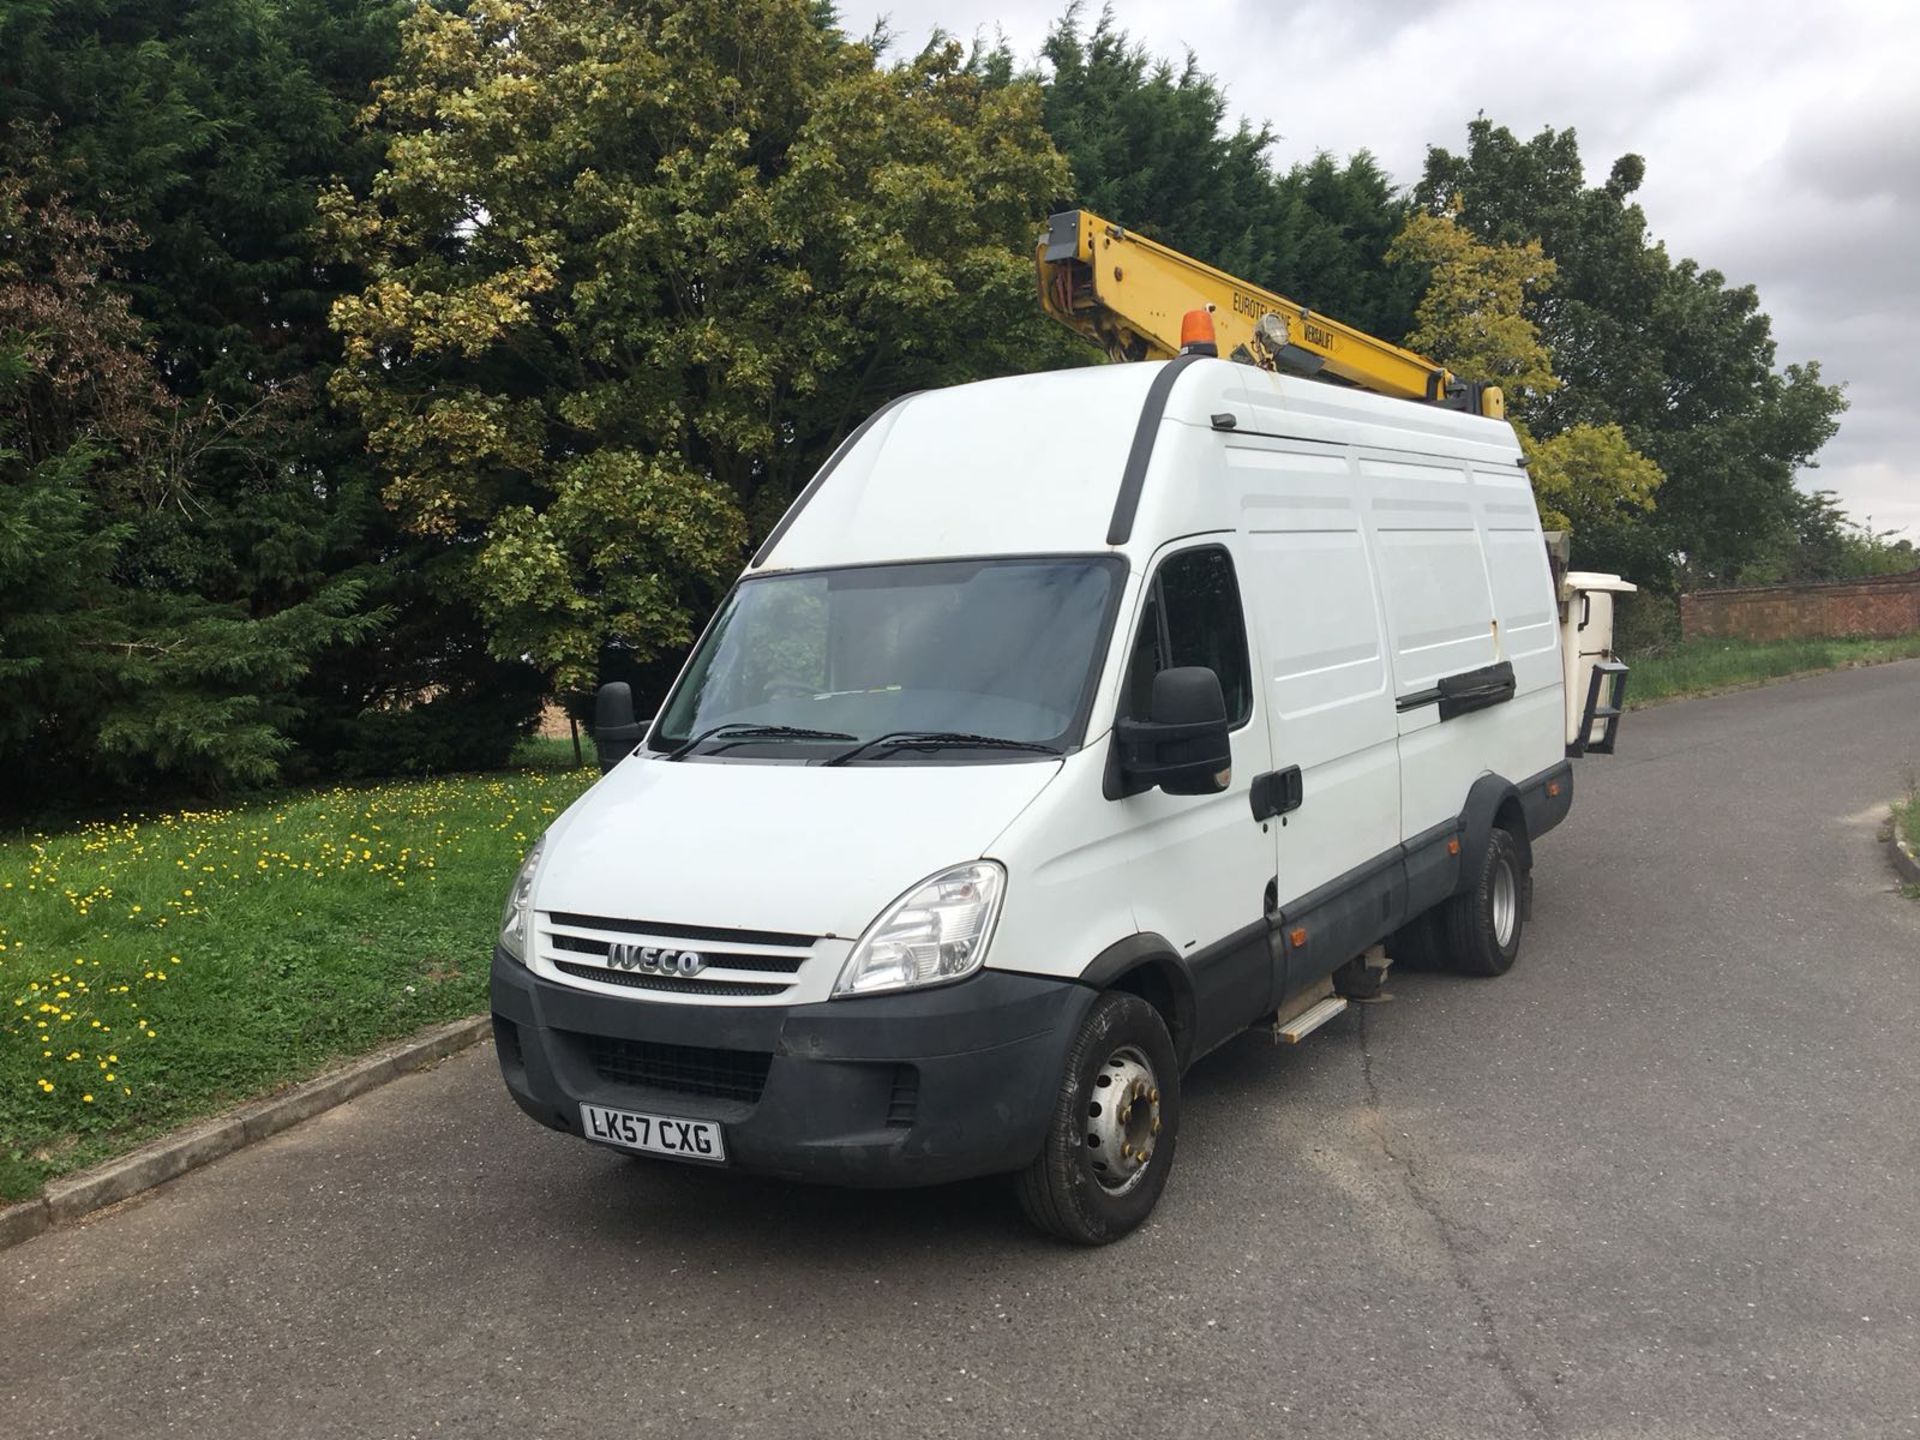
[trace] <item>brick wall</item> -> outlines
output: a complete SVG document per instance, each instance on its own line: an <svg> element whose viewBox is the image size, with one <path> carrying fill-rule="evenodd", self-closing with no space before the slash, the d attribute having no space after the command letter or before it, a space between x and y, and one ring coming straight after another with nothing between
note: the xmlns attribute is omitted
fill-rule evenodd
<svg viewBox="0 0 1920 1440"><path fill-rule="evenodd" d="M1753 640L1855 636L1887 637L1920 632L1920 569L1906 574L1865 580L1717 590L1685 594L1679 599L1683 639L1726 638Z"/></svg>

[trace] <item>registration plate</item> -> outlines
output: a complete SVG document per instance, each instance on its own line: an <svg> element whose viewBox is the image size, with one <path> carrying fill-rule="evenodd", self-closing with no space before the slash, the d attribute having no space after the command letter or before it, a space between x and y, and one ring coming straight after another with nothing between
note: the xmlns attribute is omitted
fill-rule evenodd
<svg viewBox="0 0 1920 1440"><path fill-rule="evenodd" d="M724 1163L726 1157L721 1126L716 1123L631 1112L584 1103L580 1105L583 1128L588 1138L642 1152L704 1162Z"/></svg>

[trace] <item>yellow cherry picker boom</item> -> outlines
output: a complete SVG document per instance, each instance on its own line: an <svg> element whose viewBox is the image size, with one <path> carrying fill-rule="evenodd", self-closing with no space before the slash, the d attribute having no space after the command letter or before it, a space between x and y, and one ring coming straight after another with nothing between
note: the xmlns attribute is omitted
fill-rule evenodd
<svg viewBox="0 0 1920 1440"><path fill-rule="evenodd" d="M1504 393L1496 386L1456 376L1440 364L1239 279L1086 210L1054 213L1035 250L1040 298L1045 311L1117 360L1167 360L1184 353L1216 355L1280 373L1314 378L1374 393L1505 421ZM1617 575L1571 571L1568 535L1552 531L1546 537L1562 623L1569 753L1612 753L1629 671L1612 648L1614 598L1638 588Z"/></svg>
<svg viewBox="0 0 1920 1440"><path fill-rule="evenodd" d="M1216 269L1088 211L1068 211L1053 215L1036 253L1041 301L1048 313L1119 360L1168 359L1196 345L1207 345L1206 322L1191 317L1198 310L1211 320L1217 354L1279 372L1323 379L1368 391L1501 419L1506 413L1500 388L1462 379L1439 364Z"/></svg>

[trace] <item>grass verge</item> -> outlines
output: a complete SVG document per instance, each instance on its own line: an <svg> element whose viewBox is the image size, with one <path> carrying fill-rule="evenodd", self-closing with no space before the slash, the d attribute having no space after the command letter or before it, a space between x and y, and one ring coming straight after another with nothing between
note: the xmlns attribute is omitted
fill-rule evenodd
<svg viewBox="0 0 1920 1440"><path fill-rule="evenodd" d="M1920 657L1920 634L1888 639L1820 639L1761 642L1702 640L1681 643L1658 653L1629 657L1632 669L1629 685L1630 704L1644 704L1664 699L1704 694L1841 667Z"/></svg>
<svg viewBox="0 0 1920 1440"><path fill-rule="evenodd" d="M581 770L510 773L307 793L242 808L103 822L0 842L0 1202L29 1197L49 1178L81 1168L183 1123L241 1102L426 1025L483 1009L491 936L509 878L527 846L595 775Z"/></svg>
<svg viewBox="0 0 1920 1440"><path fill-rule="evenodd" d="M570 737L555 738L536 736L523 737L514 747L510 761L513 768L535 770L570 770L594 763L595 753L591 737L583 731L580 738L581 750L577 767L574 743Z"/></svg>

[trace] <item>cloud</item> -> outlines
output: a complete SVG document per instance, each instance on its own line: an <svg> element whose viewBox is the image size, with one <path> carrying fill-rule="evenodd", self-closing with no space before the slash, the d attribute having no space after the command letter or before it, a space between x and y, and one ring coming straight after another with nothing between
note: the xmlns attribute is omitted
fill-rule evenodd
<svg viewBox="0 0 1920 1440"><path fill-rule="evenodd" d="M1480 111L1524 137L1546 125L1577 129L1590 181L1602 180L1617 154L1636 151L1648 161L1641 199L1653 233L1676 258L1689 255L1737 284L1754 283L1773 321L1781 362L1820 359L1826 379L1847 383L1851 409L1806 484L1835 490L1849 510L1920 537L1920 409L1909 402L1920 384L1920 198L1920 89L1912 75L1920 49L1920 7L1897 0L1843 0L1814 7L1785 0L1615 0L1611 4L1509 6L1497 11L1455 0L1415 5L1394 0L1113 0L1117 21L1156 52L1179 59L1189 49L1227 88L1232 109L1277 131L1276 164L1368 148L1403 185L1418 179L1428 145L1462 146L1467 121ZM885 7L900 48L915 48L936 24L963 38L1004 34L1022 59L1031 59L1064 4L1035 0L900 0ZM871 14L843 3L847 28L864 31Z"/></svg>

